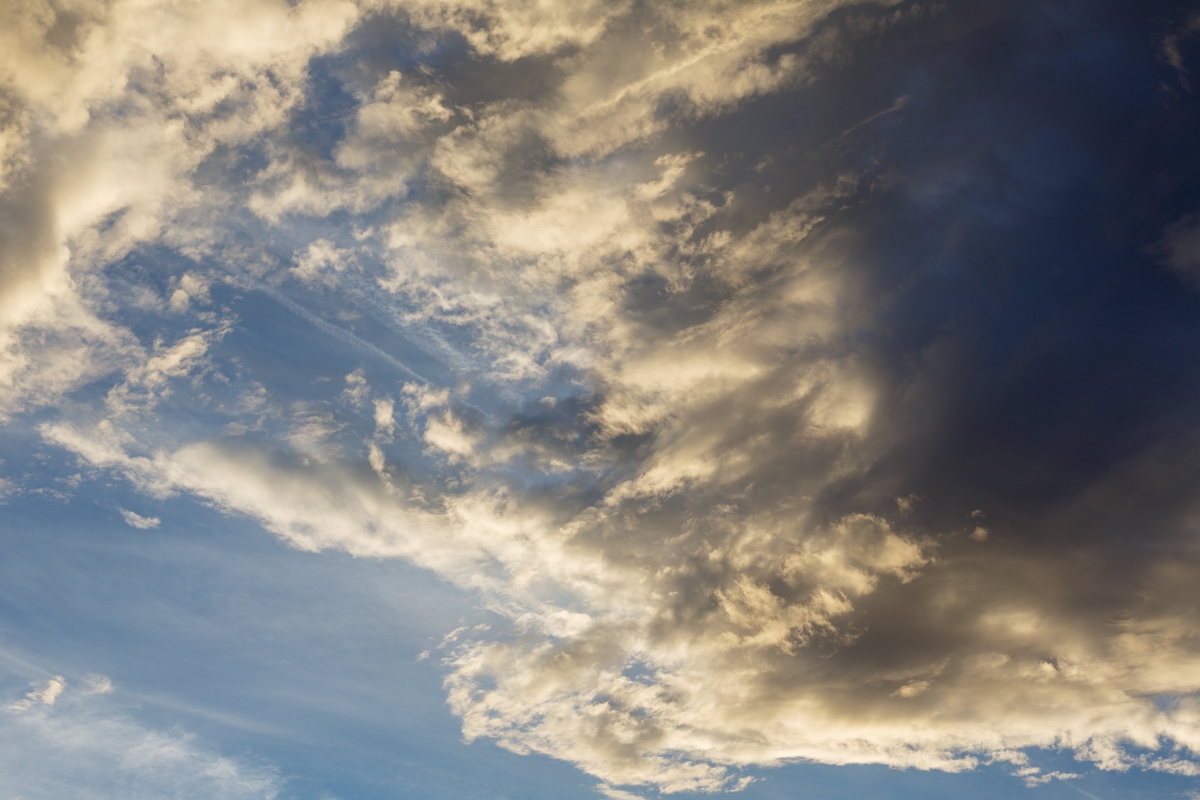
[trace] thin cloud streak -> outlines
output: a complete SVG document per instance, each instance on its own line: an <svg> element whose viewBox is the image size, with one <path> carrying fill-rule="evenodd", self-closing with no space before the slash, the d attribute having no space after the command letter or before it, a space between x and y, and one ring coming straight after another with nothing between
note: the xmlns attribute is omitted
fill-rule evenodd
<svg viewBox="0 0 1200 800"><path fill-rule="evenodd" d="M315 327L322 332L343 342L364 353L368 353L393 367L402 373L424 384L429 384L428 380L400 361L377 346L325 320L272 288L259 285L256 289Z"/></svg>

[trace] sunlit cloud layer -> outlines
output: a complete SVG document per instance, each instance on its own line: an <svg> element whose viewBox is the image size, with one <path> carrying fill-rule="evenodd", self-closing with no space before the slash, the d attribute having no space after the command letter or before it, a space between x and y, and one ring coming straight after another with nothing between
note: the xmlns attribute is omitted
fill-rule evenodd
<svg viewBox="0 0 1200 800"><path fill-rule="evenodd" d="M633 3L28 1L0 9L0 416L75 463L75 481L121 481L148 503L114 512L139 531L171 524L152 503L178 496L254 522L295 549L406 561L429 570L511 624L456 631L428 654L443 666L447 701L466 738L565 760L595 778L604 794L736 791L753 780L747 769L799 760L957 771L1001 763L1030 786L1075 775L1038 767L1034 749L1063 749L1089 769L1200 774L1200 494L1196 494L1200 244L1189 52L1200 26L1182 3L1140 15L1119 5L851 1ZM4 760L46 744L86 786L124 780L88 772L116 760L153 797L159 782L221 797L276 797L279 776L107 711L108 678L78 688L57 675L5 701ZM0 489L15 496L40 490L13 467Z"/></svg>

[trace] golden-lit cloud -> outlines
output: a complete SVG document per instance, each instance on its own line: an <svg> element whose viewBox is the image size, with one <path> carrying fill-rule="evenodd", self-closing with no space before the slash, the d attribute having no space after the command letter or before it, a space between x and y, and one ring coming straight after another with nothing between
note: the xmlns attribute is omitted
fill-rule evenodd
<svg viewBox="0 0 1200 800"><path fill-rule="evenodd" d="M475 631L443 650L448 700L467 737L567 760L599 779L603 795L625 799L625 787L712 792L747 786L743 768L798 760L959 771L1001 762L1031 786L1071 774L1041 771L1025 750L1056 747L1103 768L1200 774L1200 640L1194 635L1199 563L1177 531L1194 531L1196 506L1181 501L1161 513L1161 551L1139 554L1136 570L1085 542L1103 536L1106 497L1135 485L1153 499L1157 463L1179 473L1195 462L1187 448L1132 456L1050 511L987 520L975 497L942 499L944 514L921 517L925 451L913 442L943 438L944 372L956 364L955 319L891 361L864 343L895 336L898 286L874 278L858 209L899 177L852 162L821 172L772 173L767 158L742 170L759 182L717 181L743 144L687 132L759 100L814 83L867 23L839 25L836 10L862 10L848 0L685 4L428 2L28 3L0 11L0 212L12 216L0 248L0 416L54 410L35 429L88 471L121 476L148 497L188 496L228 514L248 516L294 548L411 560L509 619L508 632ZM291 352L216 361L238 336L242 299L255 291L329 338L339 355L290 367ZM335 142L306 141L299 120L319 106L313 65L338 58L346 89ZM371 25L401 25L415 43L414 63L401 69L348 55ZM443 36L464 43L464 56L512 78L469 95L450 64L417 64ZM116 264L157 247L179 259L157 283L106 284ZM370 335L382 329L407 335L445 377L429 381ZM1185 218L1164 239L1175 270L1193 270L1195 230ZM405 377L389 384L359 365L361 353L385 356ZM59 678L9 706L22 713L64 691ZM150 529L162 520L120 509L129 526ZM179 407L194 408L195 425L169 424ZM252 775L250 793L269 790L271 779Z"/></svg>

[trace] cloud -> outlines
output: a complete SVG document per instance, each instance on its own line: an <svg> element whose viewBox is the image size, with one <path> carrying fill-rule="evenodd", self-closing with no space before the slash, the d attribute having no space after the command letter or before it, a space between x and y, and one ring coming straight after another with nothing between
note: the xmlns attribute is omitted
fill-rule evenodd
<svg viewBox="0 0 1200 800"><path fill-rule="evenodd" d="M64 695L62 678L54 678L41 693L57 688L50 700L42 699L0 720L0 771L4 776L6 790L17 796L65 796L90 798L149 798L172 794L269 800L280 795L281 785L275 770L215 754L190 735L152 730L106 705L103 696L112 686L104 683L79 695Z"/></svg>
<svg viewBox="0 0 1200 800"><path fill-rule="evenodd" d="M334 275L346 268L351 255L346 251L337 249L328 239L318 239L310 244L304 253L297 252L296 265L290 271L301 281L311 284L323 280L334 280ZM333 273L326 277L325 273Z"/></svg>
<svg viewBox="0 0 1200 800"><path fill-rule="evenodd" d="M611 800L641 800L641 796L633 793L622 790L604 784L600 784L595 787L597 792Z"/></svg>
<svg viewBox="0 0 1200 800"><path fill-rule="evenodd" d="M386 200L406 192L409 181L417 177L438 133L446 133L456 112L443 106L443 98L434 87L423 86L393 69L363 96L350 134L338 144L331 163L314 159L306 149L278 145L272 163L258 175L259 187L249 199L249 207L258 214L273 221L290 214L324 216L337 209L348 208L358 212L370 210ZM336 249L329 240L320 239L310 244L303 256L298 253L292 273L304 282L313 282L322 273L344 270L352 257L347 251Z"/></svg>
<svg viewBox="0 0 1200 800"><path fill-rule="evenodd" d="M394 417L394 401L390 398L379 398L374 401L375 436L389 439L394 435L396 425Z"/></svg>
<svg viewBox="0 0 1200 800"><path fill-rule="evenodd" d="M567 69L551 113L511 115L532 121L541 133L566 155L609 152L620 146L661 132L669 123L658 107L664 97L676 100L683 115L705 115L733 107L743 100L801 81L813 60L820 60L832 42L815 36L807 53L788 52L772 60L770 50L803 41L829 13L850 3L835 0L816 3L756 3L732 5L705 3L653 7L621 4L586 4L575 8L521 6L503 11L489 4L447 4L441 16L432 19L463 34L479 52L509 60L570 46L586 46L586 52L560 62ZM510 129L502 133L486 117L477 127L481 139L462 137L445 155L448 175L481 177L489 172L465 167L483 161L470 152L485 140L493 150L505 139L514 142ZM432 5L423 5L415 19L428 21ZM481 28L467 10L482 14L489 22Z"/></svg>
<svg viewBox="0 0 1200 800"><path fill-rule="evenodd" d="M1102 267L1137 282L1099 253L1053 237L1078 218L1121 219L1075 200L1099 196L1070 159L1102 147L1078 110L1050 96L1027 115L1000 94L1033 60L997 47L978 59L975 34L1012 9L974 11L900 3L570 4L267 2L172 12L117 3L81 17L71 58L51 41L52 10L23 15L5 69L14 76L0 151L18 234L5 244L0 410L11 418L44 407L40 439L158 499L184 493L225 513L249 516L294 548L412 560L510 618L512 635L473 630L444 647L447 698L467 737L574 762L616 798L639 786L663 792L736 790L750 767L802 760L958 771L1006 760L1029 785L1071 777L1016 759L1023 748L1058 748L1105 769L1196 770L1200 648L1195 637L1194 468L1190 356L1143 358L1130 343L1182 341L1188 307L1160 331L1094 282ZM403 69L358 55L361 20L394 26L417 43ZM251 292L276 301L324 338L317 353L272 319L239 328ZM152 303L121 290L128 257L171 250ZM1195 272L1195 219L1173 213L1160 247L1172 270ZM415 380L391 390L357 363L365 355ZM1114 385L1115 363L1158 394L1154 403ZM236 784L247 797L275 790L262 776ZM217 756L188 755L177 762L217 770ZM135 528L160 522L121 510ZM928 69L912 52L945 54ZM1166 304L1144 286L1143 308Z"/></svg>
<svg viewBox="0 0 1200 800"><path fill-rule="evenodd" d="M1188 70L1185 68L1181 46L1189 37L1200 31L1200 14L1192 13L1179 23L1162 39L1161 50L1161 57L1179 73L1178 78L1185 89L1190 88L1187 80Z"/></svg>
<svg viewBox="0 0 1200 800"><path fill-rule="evenodd" d="M132 527L140 529L151 529L159 527L161 523L161 519L157 517L144 517L134 512L123 509L118 509L126 523Z"/></svg>
<svg viewBox="0 0 1200 800"><path fill-rule="evenodd" d="M62 676L55 676L44 683L40 688L36 686L27 693L23 699L15 702L7 707L7 712L17 714L25 712L39 705L53 706L66 687L66 683Z"/></svg>
<svg viewBox="0 0 1200 800"><path fill-rule="evenodd" d="M961 620L972 628L938 647L905 664L893 656L874 664L872 633L857 608L896 604L912 612L917 596L938 608L946 592L972 598L966 586L931 560L932 553L877 518L849 517L825 529L810 525L801 536L771 514L699 521L659 543L653 529L627 527L621 508L638 508L644 500L621 491L615 508L592 507L560 529L529 517L529 509L478 496L460 496L442 513L399 504L350 474L281 468L258 456L194 445L149 459L127 456L103 428L87 436L62 428L47 428L44 435L101 467L117 469L150 492L188 491L230 512L251 513L269 529L308 551L334 546L361 555L407 557L487 596L525 626L529 635L513 642L470 642L450 655L449 699L469 738L487 736L518 752L538 751L569 760L614 785L655 785L666 791L727 789L734 777L725 766L804 758L834 763L872 762L953 770L970 768L978 757L1022 747L1063 745L1110 769L1138 763L1119 742L1190 741L1187 705L1167 714L1143 699L1145 691L1193 692L1190 646L1170 621L1093 636L1059 613L1010 598L1006 605L982 604ZM575 596L583 614L546 602L546 583ZM839 694L848 674L856 676L852 694ZM1004 585L993 582L975 587L986 595ZM668 515L658 523L678 532ZM981 708L979 692L994 698ZM634 666L647 677L629 677Z"/></svg>
<svg viewBox="0 0 1200 800"><path fill-rule="evenodd" d="M93 674L85 677L86 687L83 692L85 694L94 694L105 695L110 694L115 690L111 679L103 675Z"/></svg>
<svg viewBox="0 0 1200 800"><path fill-rule="evenodd" d="M192 272L187 272L178 280L178 287L171 294L169 301L169 308L176 313L182 313L188 309L190 301L195 300L202 303L210 303L209 283L205 278Z"/></svg>
<svg viewBox="0 0 1200 800"><path fill-rule="evenodd" d="M509 60L536 53L590 44L603 34L608 24L629 9L628 3L583 2L566 6L552 6L531 2L497 4L488 0L462 0L458 2L399 2L394 5L414 15L421 24L432 27L444 27L462 34L477 51Z"/></svg>
<svg viewBox="0 0 1200 800"><path fill-rule="evenodd" d="M1031 767L1019 770L1015 774L1022 777L1026 786L1030 788L1049 783L1054 780L1068 780L1080 778L1080 774L1057 771L1041 774L1039 769Z"/></svg>
<svg viewBox="0 0 1200 800"><path fill-rule="evenodd" d="M341 399L356 406L362 406L370 395L370 387L366 380L364 370L360 368L345 376L345 387L340 395Z"/></svg>
<svg viewBox="0 0 1200 800"><path fill-rule="evenodd" d="M1193 215L1188 215L1177 220L1166 227L1157 248L1161 252L1168 267L1175 271L1182 277L1194 282L1200 280L1200 219Z"/></svg>
<svg viewBox="0 0 1200 800"><path fill-rule="evenodd" d="M0 255L5 266L0 283L0 415L51 403L67 391L118 368L131 337L122 327L100 319L81 275L124 256L138 245L164 237L185 250L205 249L208 232L183 223L179 216L222 198L196 185L196 170L219 148L243 143L285 121L287 110L300 99L307 59L336 43L356 14L349 2L307 2L295 7L269 2L211 5L187 11L125 2L58 10L48 3L5 7L0 18L0 74L5 75L3 152L9 189L0 199L6 230ZM192 288L200 298L205 292L186 277L170 300L174 309L183 310Z"/></svg>
<svg viewBox="0 0 1200 800"><path fill-rule="evenodd" d="M337 458L340 453L340 448L333 438L344 426L334 415L332 411L320 404L299 403L292 410L288 422L289 431L287 435L288 444L303 457L323 461Z"/></svg>
<svg viewBox="0 0 1200 800"><path fill-rule="evenodd" d="M211 345L229 332L227 327L205 330L193 329L169 347L160 339L155 341L149 353L133 345L126 350L124 368L125 380L111 388L105 400L111 413L120 416L152 409L162 400L170 397L173 391L172 380L191 376L206 366L206 357Z"/></svg>

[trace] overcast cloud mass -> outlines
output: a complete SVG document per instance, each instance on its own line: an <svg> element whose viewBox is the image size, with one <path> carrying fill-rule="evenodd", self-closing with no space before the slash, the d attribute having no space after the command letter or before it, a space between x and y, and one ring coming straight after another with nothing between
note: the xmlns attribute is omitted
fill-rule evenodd
<svg viewBox="0 0 1200 800"><path fill-rule="evenodd" d="M18 797L424 797L384 776L335 789L297 781L259 749L200 725L145 710L194 693L226 662L279 647L278 667L237 666L248 695L282 698L274 708L342 707L347 729L416 730L426 723L333 701L335 674L379 698L427 690L370 676L426 667L441 687L431 717L474 744L519 753L533 772L564 761L592 797L757 791L781 764L866 765L957 773L993 769L1010 797L1120 772L1154 796L1200 796L1200 5L1188 2L851 0L528 2L524 0L3 0L0 5L0 475L8 583L0 608L0 787ZM317 736L317 716L284 719L246 701L234 729ZM173 642L214 642L187 668L152 667ZM406 580L414 588L386 614L360 598ZM125 634L72 634L78 608ZM302 620L285 596L320 605L322 617ZM147 670L109 676L123 650ZM189 519L238 534L202 540ZM412 644L403 657L375 642L392 636Z"/></svg>

